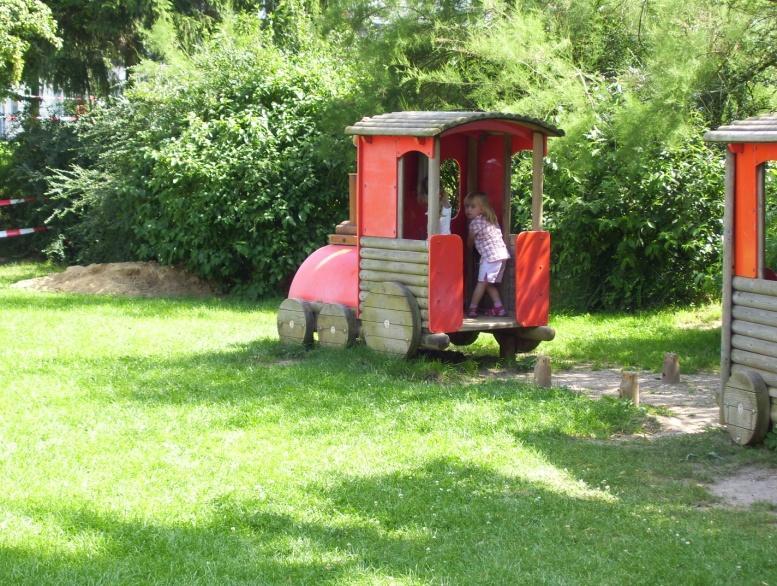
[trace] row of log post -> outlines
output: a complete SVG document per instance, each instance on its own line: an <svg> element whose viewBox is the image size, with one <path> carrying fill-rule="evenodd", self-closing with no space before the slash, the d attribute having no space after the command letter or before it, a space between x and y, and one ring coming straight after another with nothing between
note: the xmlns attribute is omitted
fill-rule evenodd
<svg viewBox="0 0 777 586"><path fill-rule="evenodd" d="M639 405L639 379L637 371L622 371L622 379L619 388L619 397L632 401L635 405ZM678 384L680 381L679 359L677 353L665 353L661 381L666 384ZM537 386L544 387L550 387L552 381L551 364L550 357L543 355L537 357L534 369L534 382Z"/></svg>

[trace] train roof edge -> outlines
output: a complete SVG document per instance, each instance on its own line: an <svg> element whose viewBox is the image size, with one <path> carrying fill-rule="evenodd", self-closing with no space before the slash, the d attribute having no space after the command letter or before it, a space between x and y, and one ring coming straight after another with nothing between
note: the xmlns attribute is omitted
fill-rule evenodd
<svg viewBox="0 0 777 586"><path fill-rule="evenodd" d="M345 133L351 135L376 136L410 136L429 137L436 136L455 127L474 122L489 120L495 120L518 123L531 128L548 136L563 137L564 131L546 123L542 120L510 113L467 111L405 111L377 115L363 118L345 129Z"/></svg>
<svg viewBox="0 0 777 586"><path fill-rule="evenodd" d="M764 143L777 142L777 113L769 113L758 116L732 122L705 133L704 140L710 142L739 143Z"/></svg>

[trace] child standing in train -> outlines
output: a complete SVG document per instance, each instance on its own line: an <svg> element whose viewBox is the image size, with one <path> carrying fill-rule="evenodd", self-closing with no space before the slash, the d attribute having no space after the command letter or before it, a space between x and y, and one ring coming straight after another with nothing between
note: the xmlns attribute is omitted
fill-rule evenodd
<svg viewBox="0 0 777 586"><path fill-rule="evenodd" d="M506 316L506 311L503 306L497 286L502 280L506 262L510 257L501 232L496 215L484 193L471 193L464 199L465 214L469 222L469 232L467 242L467 250L470 255L473 245L480 255L480 262L477 282L466 315L473 318L478 316L478 306L485 292L488 292L494 307L486 311L486 315L501 317Z"/></svg>

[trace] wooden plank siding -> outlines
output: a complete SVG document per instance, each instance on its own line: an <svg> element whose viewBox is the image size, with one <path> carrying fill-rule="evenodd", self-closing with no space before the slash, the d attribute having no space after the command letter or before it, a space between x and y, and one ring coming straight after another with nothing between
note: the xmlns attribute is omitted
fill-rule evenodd
<svg viewBox="0 0 777 586"><path fill-rule="evenodd" d="M380 294L382 299L389 299L382 283L389 282L397 282L405 285L415 298L419 307L424 332L428 325L428 242L423 240L365 237L361 237L360 258L359 285L360 312L367 308L364 303L370 293ZM394 307L384 307L390 312Z"/></svg>
<svg viewBox="0 0 777 586"><path fill-rule="evenodd" d="M727 341L727 348L730 359L732 373L750 371L760 374L767 386L772 403L771 414L773 424L777 422L777 281L748 278L737 276L733 278L732 288L730 322L730 337Z"/></svg>

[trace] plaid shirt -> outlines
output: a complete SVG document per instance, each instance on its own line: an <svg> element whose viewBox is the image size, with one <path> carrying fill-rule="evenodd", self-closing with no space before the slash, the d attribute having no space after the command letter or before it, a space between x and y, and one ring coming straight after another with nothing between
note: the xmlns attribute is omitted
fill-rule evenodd
<svg viewBox="0 0 777 586"><path fill-rule="evenodd" d="M491 262L508 259L510 256L505 244L499 227L489 222L481 215L470 221L469 228L470 234L474 236L475 247L482 259L487 262Z"/></svg>

